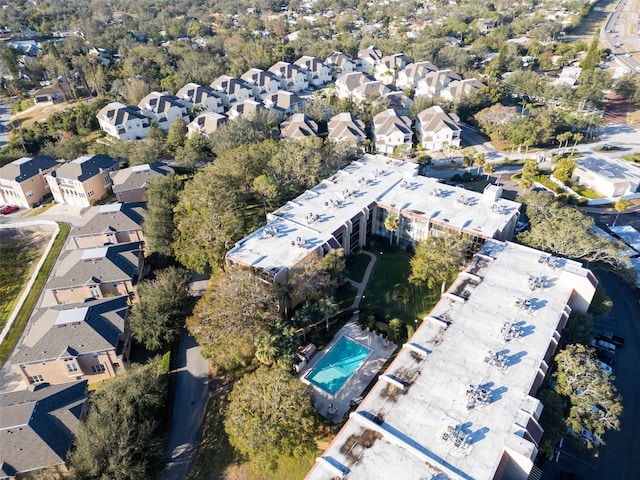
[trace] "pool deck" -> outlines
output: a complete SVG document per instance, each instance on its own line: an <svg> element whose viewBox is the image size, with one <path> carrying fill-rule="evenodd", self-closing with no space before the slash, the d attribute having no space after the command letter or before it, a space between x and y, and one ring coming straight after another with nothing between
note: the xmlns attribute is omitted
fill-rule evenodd
<svg viewBox="0 0 640 480"><path fill-rule="evenodd" d="M343 326L336 334L330 343L322 350L317 352L297 377L314 388L314 405L320 414L335 423L339 423L343 417L350 409L350 403L352 399L360 397L367 386L379 373L386 361L397 350L397 345L390 341L385 341L383 337L360 327L357 323L357 314ZM345 336L370 349L370 354L362 364L351 376L340 390L334 395L330 395L304 379L307 374L319 361L323 357L325 352L329 351L341 336ZM337 412L331 416L328 412L329 403L334 406Z"/></svg>

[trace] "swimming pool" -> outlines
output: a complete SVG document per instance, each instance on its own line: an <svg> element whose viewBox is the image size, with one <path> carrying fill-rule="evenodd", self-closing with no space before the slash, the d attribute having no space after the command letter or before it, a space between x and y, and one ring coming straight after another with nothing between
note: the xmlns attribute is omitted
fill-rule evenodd
<svg viewBox="0 0 640 480"><path fill-rule="evenodd" d="M353 373L364 361L371 351L367 348L344 336L342 336L330 350L326 352L320 360L309 373L305 377L310 383L321 389L328 394L333 395L339 391Z"/></svg>

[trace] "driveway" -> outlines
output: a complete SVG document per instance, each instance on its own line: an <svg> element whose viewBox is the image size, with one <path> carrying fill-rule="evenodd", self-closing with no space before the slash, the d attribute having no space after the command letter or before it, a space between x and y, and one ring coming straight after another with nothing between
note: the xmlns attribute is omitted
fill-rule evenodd
<svg viewBox="0 0 640 480"><path fill-rule="evenodd" d="M201 348L192 336L184 329L179 340L179 351L177 364L175 372L175 387L171 425L169 437L166 443L164 456L168 463L162 475L162 480L185 480L190 470L201 439L203 424L208 398L208 364L201 354Z"/></svg>

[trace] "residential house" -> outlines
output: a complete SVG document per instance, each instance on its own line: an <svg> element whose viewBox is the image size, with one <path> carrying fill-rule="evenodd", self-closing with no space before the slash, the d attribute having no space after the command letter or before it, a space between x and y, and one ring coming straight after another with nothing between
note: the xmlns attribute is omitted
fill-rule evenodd
<svg viewBox="0 0 640 480"><path fill-rule="evenodd" d="M640 168L632 163L623 160L619 158L599 157L592 156L585 158L580 158L572 174L572 182L575 184L585 186L596 191L605 197L612 199L627 195L638 193L640 190Z"/></svg>
<svg viewBox="0 0 640 480"><path fill-rule="evenodd" d="M564 66L558 78L552 82L552 85L561 86L565 85L566 86L574 87L578 84L578 79L582 71L582 68L578 66Z"/></svg>
<svg viewBox="0 0 640 480"><path fill-rule="evenodd" d="M111 102L100 110L97 116L100 128L108 134L122 141L142 139L146 137L148 133L150 125L150 121L148 117L142 113L142 110L136 106L126 106L119 102Z"/></svg>
<svg viewBox="0 0 640 480"><path fill-rule="evenodd" d="M106 155L84 156L64 164L57 169L44 176L55 201L59 204L72 205L84 207L89 207L91 203L100 199L110 193L112 182L110 173L119 168L118 161Z"/></svg>
<svg viewBox="0 0 640 480"><path fill-rule="evenodd" d="M180 100L178 97L169 93L153 91L142 99L138 104L143 114L156 121L161 128L166 132L174 121L178 120L182 121L186 124L190 121L188 109Z"/></svg>
<svg viewBox="0 0 640 480"><path fill-rule="evenodd" d="M412 139L413 135L411 119L407 116L399 115L394 109L388 109L373 117L372 124L372 138L377 151L381 153L393 153L396 149L401 148L411 149L412 143Z"/></svg>
<svg viewBox="0 0 640 480"><path fill-rule="evenodd" d="M179 90L176 94L182 104L189 109L197 108L209 112L223 113L224 111L223 98L221 93L208 86L204 86L194 83L188 83Z"/></svg>
<svg viewBox="0 0 640 480"><path fill-rule="evenodd" d="M317 136L318 131L318 127L316 123L304 114L299 113L293 115L280 125L280 135L283 140L295 140L304 138Z"/></svg>
<svg viewBox="0 0 640 480"><path fill-rule="evenodd" d="M118 202L147 202L146 190L149 183L154 179L170 175L174 173L174 169L162 162L158 162L151 164L144 164L126 168L111 173L112 183L112 189Z"/></svg>
<svg viewBox="0 0 640 480"><path fill-rule="evenodd" d="M114 377L124 370L129 361L130 345L128 322L129 305L127 296L117 296L112 298L93 300L85 303L57 306L37 310L31 320L31 327L17 351L14 364L27 385L40 383L59 384L75 380L88 380L88 384Z"/></svg>
<svg viewBox="0 0 640 480"><path fill-rule="evenodd" d="M356 71L356 63L352 57L348 55L337 51L332 53L326 58L325 63L331 69L332 77L336 79L347 73L351 73Z"/></svg>
<svg viewBox="0 0 640 480"><path fill-rule="evenodd" d="M266 96L263 101L264 107L276 114L277 118L282 119L302 109L304 105L304 101L296 94L288 91L279 90L278 92Z"/></svg>
<svg viewBox="0 0 640 480"><path fill-rule="evenodd" d="M0 479L31 478L28 476L46 472L51 475L46 478L63 478L68 471L66 464L66 457L73 441L84 412L84 404L88 397L87 381L83 380L54 385L39 384L36 388L0 393Z"/></svg>
<svg viewBox="0 0 640 480"><path fill-rule="evenodd" d="M256 118L261 112L265 111L264 104L256 100L252 99L248 99L241 102L233 103L227 112L228 117L232 120L238 118L242 117L251 119L252 118Z"/></svg>
<svg viewBox="0 0 640 480"><path fill-rule="evenodd" d="M245 82L251 86L254 98L260 100L264 100L269 95L276 93L280 88L280 79L273 74L273 73L256 68L252 68L244 73L241 77Z"/></svg>
<svg viewBox="0 0 640 480"><path fill-rule="evenodd" d="M213 81L210 85L213 89L220 93L222 97L225 106L229 107L235 103L239 103L253 98L253 94L252 87L245 80L227 75L222 75Z"/></svg>
<svg viewBox="0 0 640 480"><path fill-rule="evenodd" d="M80 303L89 299L104 298L116 295L126 295L133 302L137 301L135 287L142 277L144 272L144 256L142 252L142 245L138 242L117 244L109 244L94 248L67 251L62 254L45 286L42 301L42 306L51 306L72 303ZM116 236L114 232L110 239L115 240Z"/></svg>
<svg viewBox="0 0 640 480"><path fill-rule="evenodd" d="M451 70L439 70L437 71L427 73L424 78L420 79L417 84L415 90L415 96L424 96L431 97L438 96L442 90L449 86L450 83L457 80L461 80L461 77Z"/></svg>
<svg viewBox="0 0 640 480"><path fill-rule="evenodd" d="M68 249L75 249L99 248L109 245L137 242L144 242L144 237L142 225L146 208L144 203L113 203L105 205L91 207L80 217L80 224L73 227L69 234Z"/></svg>
<svg viewBox="0 0 640 480"><path fill-rule="evenodd" d="M187 137L191 138L195 135L202 135L207 137L212 133L217 130L219 126L227 122L229 118L227 115L211 111L207 111L199 114L194 120L187 125L187 131L188 129Z"/></svg>
<svg viewBox="0 0 640 480"><path fill-rule="evenodd" d="M324 86L332 81L331 69L322 61L318 58L304 55L294 62L294 65L296 65L306 74L306 78L310 85L317 87Z"/></svg>
<svg viewBox="0 0 640 480"><path fill-rule="evenodd" d="M111 64L112 60L111 54L107 50L103 48L95 47L90 48L88 53L89 57L97 63L103 66L107 66L107 65Z"/></svg>
<svg viewBox="0 0 640 480"><path fill-rule="evenodd" d="M469 78L471 79L457 80L452 81L446 88L441 90L439 95L442 99L450 101L457 100L464 96L472 93L485 87L484 84L475 78Z"/></svg>
<svg viewBox="0 0 640 480"><path fill-rule="evenodd" d="M51 194L49 185L44 177L62 165L53 158L45 155L39 155L34 157L24 157L9 163L0 168L0 202L4 204L17 205L23 208L28 208L43 201L45 197Z"/></svg>
<svg viewBox="0 0 640 480"><path fill-rule="evenodd" d="M352 98L354 90L358 87L368 82L374 81L373 78L361 72L355 72L351 73L347 73L338 78L334 83L337 97L341 99L347 99Z"/></svg>
<svg viewBox="0 0 640 480"><path fill-rule="evenodd" d="M353 89L352 94L352 99L360 101L364 101L373 97L380 97L385 95L390 92L389 87L380 81L370 81L362 84Z"/></svg>
<svg viewBox="0 0 640 480"><path fill-rule="evenodd" d="M306 73L301 70L298 66L290 63L280 61L282 62L278 62L268 69L268 71L275 75L280 80L281 88L293 92L299 92L303 90L307 90L309 87L309 83L307 80Z"/></svg>
<svg viewBox="0 0 640 480"><path fill-rule="evenodd" d="M375 78L387 85L394 85L399 71L403 69L410 61L408 57L402 53L386 56L385 56L380 60L373 70Z"/></svg>
<svg viewBox="0 0 640 480"><path fill-rule="evenodd" d="M400 89L415 88L418 82L430 72L439 70L431 62L427 61L410 63L401 70L398 73L396 81L396 87Z"/></svg>
<svg viewBox="0 0 640 480"><path fill-rule="evenodd" d="M459 117L452 113L445 113L440 106L433 106L417 114L416 120L416 132L417 140L425 150L434 151L439 151L448 146L459 147L461 142L461 129L459 125Z"/></svg>
<svg viewBox="0 0 640 480"><path fill-rule="evenodd" d="M390 91L382 96L388 107L394 109L399 115L409 116L410 114L413 101L412 97L408 95L403 91Z"/></svg>
<svg viewBox="0 0 640 480"><path fill-rule="evenodd" d="M57 85L50 85L37 90L33 93L33 97L35 104L40 106L51 105L59 101L65 101L71 97L71 91L67 82L62 82Z"/></svg>
<svg viewBox="0 0 640 480"><path fill-rule="evenodd" d="M345 142L350 144L357 145L363 142L367 139L364 122L356 118L349 112L344 112L336 115L329 120L328 125L328 138L330 141L341 142Z"/></svg>
<svg viewBox="0 0 640 480"><path fill-rule="evenodd" d="M358 52L358 61L356 66L356 70L367 74L371 73L380 62L383 57L382 53L376 46L371 46Z"/></svg>

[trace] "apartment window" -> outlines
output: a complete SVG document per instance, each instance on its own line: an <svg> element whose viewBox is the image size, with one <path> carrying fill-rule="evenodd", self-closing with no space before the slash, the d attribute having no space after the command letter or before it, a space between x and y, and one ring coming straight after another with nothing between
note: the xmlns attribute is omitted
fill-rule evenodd
<svg viewBox="0 0 640 480"><path fill-rule="evenodd" d="M92 190L88 192L88 196L91 197L94 195L94 191Z"/></svg>
<svg viewBox="0 0 640 480"><path fill-rule="evenodd" d="M96 365L92 365L91 368L92 373L101 373L106 371L106 369L104 365L100 364Z"/></svg>
<svg viewBox="0 0 640 480"><path fill-rule="evenodd" d="M72 373L78 371L78 367L74 362L66 361L66 367L69 373Z"/></svg>
<svg viewBox="0 0 640 480"><path fill-rule="evenodd" d="M36 383L40 383L44 382L44 379L42 375L36 375L29 377L29 379L30 383L34 384Z"/></svg>

